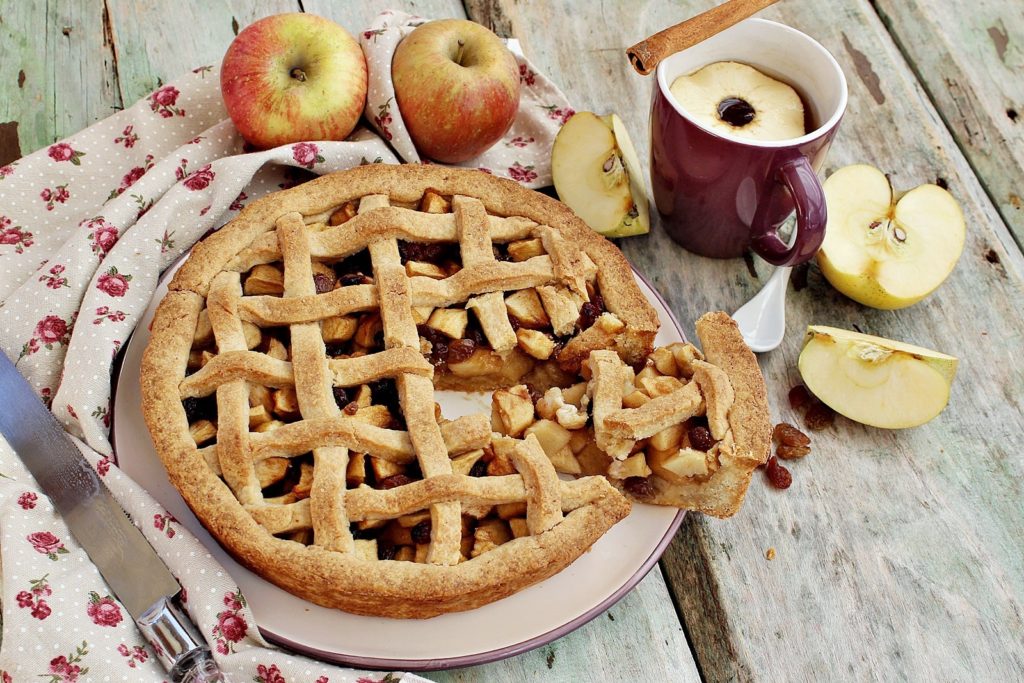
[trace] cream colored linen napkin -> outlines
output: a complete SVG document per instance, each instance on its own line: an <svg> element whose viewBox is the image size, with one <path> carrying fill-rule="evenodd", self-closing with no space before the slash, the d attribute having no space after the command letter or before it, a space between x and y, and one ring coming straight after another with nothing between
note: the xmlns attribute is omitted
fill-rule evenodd
<svg viewBox="0 0 1024 683"><path fill-rule="evenodd" d="M70 433L116 497L181 582L187 609L207 639L222 668L234 681L335 683L381 681L387 675L340 668L278 650L262 639L239 588L200 543L116 465L108 438L111 418L110 384L113 361L149 303L161 273L205 233L224 224L253 199L321 174L366 163L419 162L395 104L390 79L391 55L403 35L425 20L386 11L360 37L369 66L370 88L366 116L375 129L361 128L344 142L310 141L249 153L224 112L216 67L203 66L160 88L135 105L67 139L0 168L0 345ZM3 631L0 647L0 681L158 681L165 677L131 620L10 447L0 437L0 543ZM563 94L520 56L522 95L519 116L504 140L468 165L536 187L550 184L549 154L553 137L571 111Z"/></svg>

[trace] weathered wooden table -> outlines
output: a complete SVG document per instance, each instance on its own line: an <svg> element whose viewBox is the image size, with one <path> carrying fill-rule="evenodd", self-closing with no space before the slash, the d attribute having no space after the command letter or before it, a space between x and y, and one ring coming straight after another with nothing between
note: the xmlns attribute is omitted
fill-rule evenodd
<svg viewBox="0 0 1024 683"><path fill-rule="evenodd" d="M948 410L927 426L900 432L877 431L840 418L826 433L814 434L814 454L793 466L794 486L781 493L756 476L741 514L726 522L690 514L661 563L630 595L595 621L550 645L507 661L428 676L439 681L550 680L1024 680L1024 372L1018 359L1024 328L1024 7L1019 0L975 0L969 4L929 0L787 0L764 14L815 36L836 56L848 76L851 104L825 171L853 162L870 162L891 173L898 189L938 179L962 202L968 224L967 247L951 279L923 303L896 313L867 309L837 294L812 266L806 288L790 294L787 338L781 348L761 357L776 420L796 421L785 396L799 377L795 367L803 330L810 323L834 325L900 339L959 355L961 363ZM635 74L624 59L625 46L712 5L709 0L589 2L510 0L285 0L190 2L65 0L56 4L0 0L0 165L86 127L196 65L218 62L238 28L264 15L300 9L332 17L355 33L390 5L429 17L468 16L520 41L526 54L564 89L577 109L620 113L646 159L648 105L653 81ZM692 335L692 320L708 309L734 310L758 290L770 269L760 262L706 260L685 253L655 227L651 236L624 240L624 252L657 286Z"/></svg>

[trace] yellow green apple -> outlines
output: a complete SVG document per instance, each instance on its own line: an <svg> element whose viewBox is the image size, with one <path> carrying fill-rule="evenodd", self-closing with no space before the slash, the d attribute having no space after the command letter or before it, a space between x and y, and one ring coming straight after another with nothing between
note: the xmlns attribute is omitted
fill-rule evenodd
<svg viewBox="0 0 1024 683"><path fill-rule="evenodd" d="M419 154L444 163L458 163L478 156L498 142L510 128L518 110L520 91L519 69L515 58L498 36L482 25L464 19L444 19L425 23L414 30L400 42L392 60L391 70L397 102L404 122Z"/></svg>
<svg viewBox="0 0 1024 683"><path fill-rule="evenodd" d="M872 426L891 429L914 427L927 422L942 412L949 400L950 389L958 364L957 358L932 350L884 338L826 326L809 326L798 362L798 368L807 388L822 401L837 412L853 420Z"/></svg>
<svg viewBox="0 0 1024 683"><path fill-rule="evenodd" d="M965 220L960 206L948 191L936 185L924 184L902 194L895 193L887 177L878 168L860 164L845 167L832 174L823 184L828 214L826 234L816 259L826 279L840 292L864 305L881 309L899 309L916 303L936 289L951 273L963 249L965 240Z"/></svg>
<svg viewBox="0 0 1024 683"><path fill-rule="evenodd" d="M222 96L229 116L245 140L257 148L263 149L301 141L343 140L352 132L364 109L367 90L367 71L365 58L359 45L345 29L329 19L306 13L286 13L263 18L248 26L236 36L225 54L220 75Z"/></svg>

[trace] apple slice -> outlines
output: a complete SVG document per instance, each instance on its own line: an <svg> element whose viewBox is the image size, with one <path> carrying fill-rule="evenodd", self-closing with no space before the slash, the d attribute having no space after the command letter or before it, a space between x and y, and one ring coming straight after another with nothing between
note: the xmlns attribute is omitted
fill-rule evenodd
<svg viewBox="0 0 1024 683"><path fill-rule="evenodd" d="M918 302L937 288L952 271L963 249L965 240L965 220L959 204L946 190L931 184L921 185L901 196L894 193L887 177L880 170L868 165L851 165L836 171L824 183L828 217L826 233L817 261L826 279L840 292L864 305L882 309L899 309Z"/></svg>
<svg viewBox="0 0 1024 683"><path fill-rule="evenodd" d="M907 428L924 424L939 414L947 405L958 362L957 358L927 349L883 338L825 326L809 326L797 366L808 389L835 411L853 420L872 426L891 429Z"/></svg>
<svg viewBox="0 0 1024 683"><path fill-rule="evenodd" d="M649 232L649 206L639 159L622 122L615 113L601 118L590 112L577 112L560 129L552 147L552 173L554 184L560 198L595 231L607 237L625 237Z"/></svg>

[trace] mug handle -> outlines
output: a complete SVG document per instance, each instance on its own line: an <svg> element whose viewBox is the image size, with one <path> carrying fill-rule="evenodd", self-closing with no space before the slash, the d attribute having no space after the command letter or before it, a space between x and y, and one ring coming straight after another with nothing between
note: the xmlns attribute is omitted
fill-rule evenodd
<svg viewBox="0 0 1024 683"><path fill-rule="evenodd" d="M805 156L799 155L780 163L775 175L785 184L794 203L797 220L794 238L791 245L787 245L778 234L778 224L773 224L772 217L778 215L779 203L783 199L781 183L776 182L766 197L758 205L751 227L751 249L769 263L778 266L794 266L810 260L820 247L824 238L827 215L823 190L814 170Z"/></svg>

